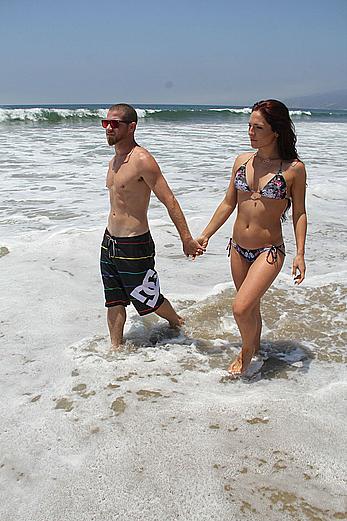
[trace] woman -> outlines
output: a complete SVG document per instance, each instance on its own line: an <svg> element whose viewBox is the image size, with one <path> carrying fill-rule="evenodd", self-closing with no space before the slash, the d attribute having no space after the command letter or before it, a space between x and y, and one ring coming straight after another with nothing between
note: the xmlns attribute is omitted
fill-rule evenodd
<svg viewBox="0 0 347 521"><path fill-rule="evenodd" d="M260 309L260 300L280 272L284 261L285 251L282 234L281 220L292 203L293 224L296 242L296 254L291 268L295 284L300 284L305 278L305 266L304 255L307 221L305 206L306 174L304 164L299 160L296 148L296 137L287 107L279 101L270 99L256 103L253 107L249 122L249 135L252 147L256 152L242 154L237 157L233 166L231 179L226 195L198 240L203 248L207 247L209 239L225 222L237 206L237 216L228 248L231 259L231 273L237 292L233 304L233 313L242 338L242 351L227 370L233 375L240 375L246 371L254 354L259 351L262 323Z"/></svg>

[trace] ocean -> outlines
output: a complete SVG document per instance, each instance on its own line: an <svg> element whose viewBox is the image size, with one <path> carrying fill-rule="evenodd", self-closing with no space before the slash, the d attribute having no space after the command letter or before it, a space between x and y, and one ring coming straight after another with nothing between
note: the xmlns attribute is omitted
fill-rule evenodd
<svg viewBox="0 0 347 521"><path fill-rule="evenodd" d="M184 257L178 235L163 205L153 196L148 219L157 250L156 264L163 292L187 321L181 332L173 332L154 314L141 319L129 306L123 353L108 353L108 336L99 266L99 249L108 214L108 195L105 186L106 169L112 153L99 120L106 115L107 105L70 105L66 106L0 106L0 269L1 408L0 517L3 521L122 520L133 521L326 520L346 519L346 316L347 110L291 109L298 138L298 151L307 168L307 277L300 287L293 286L291 263L295 249L291 219L284 223L287 257L281 273L263 299L262 367L247 379L230 380L225 370L240 348L240 337L230 309L234 292L226 249L235 215L211 239L207 253L193 262ZM135 139L154 155L180 203L194 236L199 235L224 195L235 155L250 150L247 129L250 107L135 105L140 118Z"/></svg>

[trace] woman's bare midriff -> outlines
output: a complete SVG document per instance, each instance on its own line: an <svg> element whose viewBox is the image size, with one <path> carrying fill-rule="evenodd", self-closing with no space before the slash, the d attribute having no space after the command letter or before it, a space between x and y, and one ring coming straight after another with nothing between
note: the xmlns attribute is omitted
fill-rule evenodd
<svg viewBox="0 0 347 521"><path fill-rule="evenodd" d="M232 237L235 242L244 248L251 249L255 249L283 243L281 220L281 216L288 202L284 201L268 201L264 203L261 201L257 201L258 208L254 212L254 201L250 199L240 202L238 209L238 214L233 228Z"/></svg>

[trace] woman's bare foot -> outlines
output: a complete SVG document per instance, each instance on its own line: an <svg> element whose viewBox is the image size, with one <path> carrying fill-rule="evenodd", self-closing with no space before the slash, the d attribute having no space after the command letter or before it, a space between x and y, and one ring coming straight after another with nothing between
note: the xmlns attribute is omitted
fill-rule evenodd
<svg viewBox="0 0 347 521"><path fill-rule="evenodd" d="M250 364L253 356L254 354L254 350L249 350L245 351L243 348L241 352L235 359L228 368L228 372L232 375L234 376L238 376L242 374L246 371Z"/></svg>

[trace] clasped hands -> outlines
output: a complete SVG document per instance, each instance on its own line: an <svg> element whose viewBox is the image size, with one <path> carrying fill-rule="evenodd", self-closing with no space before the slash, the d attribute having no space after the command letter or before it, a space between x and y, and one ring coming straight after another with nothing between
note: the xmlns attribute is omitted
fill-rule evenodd
<svg viewBox="0 0 347 521"><path fill-rule="evenodd" d="M193 260L197 257L203 255L203 254L206 250L208 243L208 239L206 236L202 235L197 238L198 239L194 239L191 237L184 240L183 241L183 249L184 253L187 257L192 256Z"/></svg>

